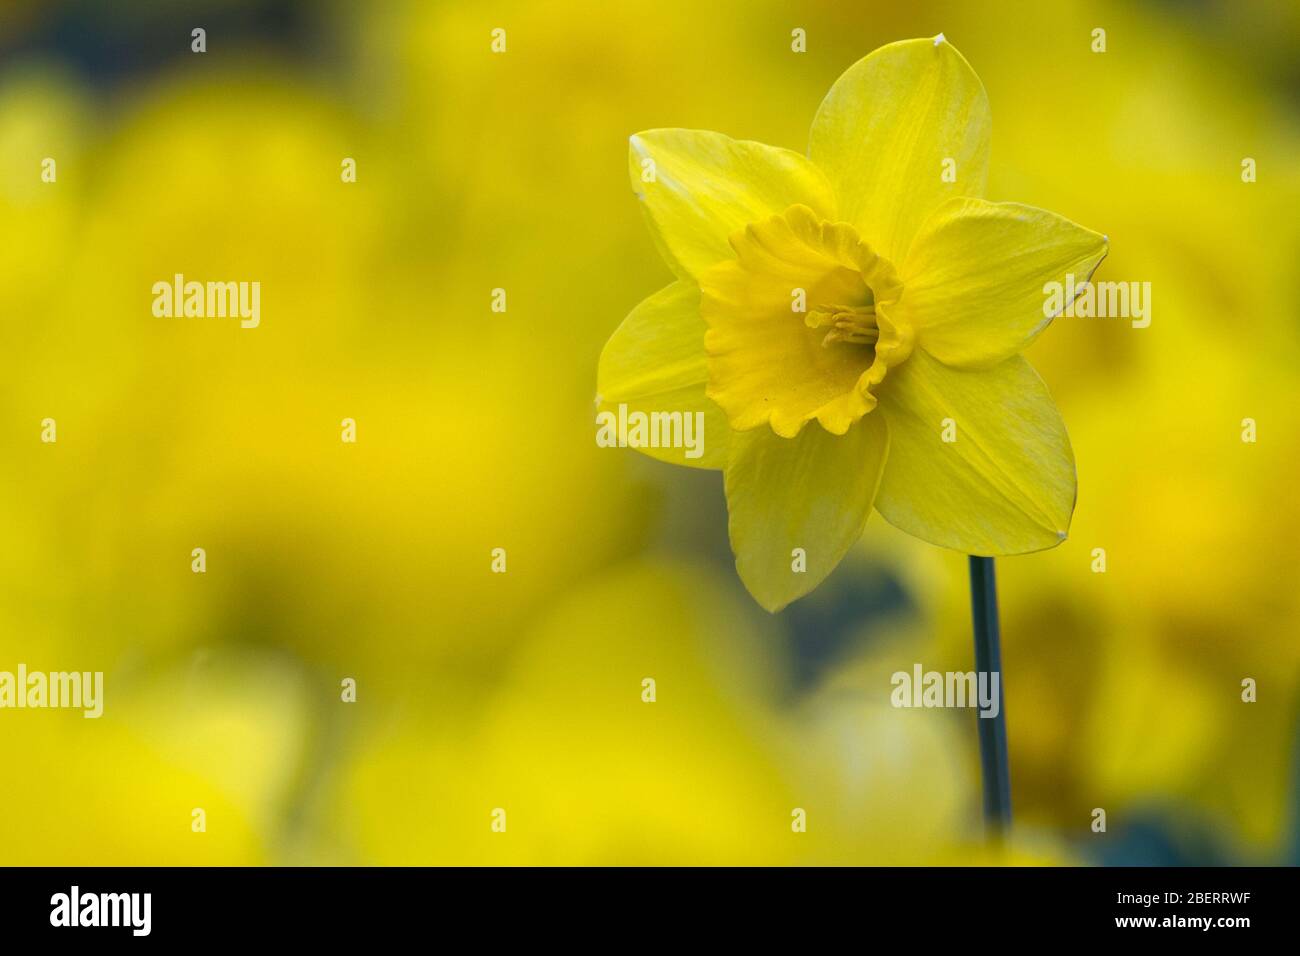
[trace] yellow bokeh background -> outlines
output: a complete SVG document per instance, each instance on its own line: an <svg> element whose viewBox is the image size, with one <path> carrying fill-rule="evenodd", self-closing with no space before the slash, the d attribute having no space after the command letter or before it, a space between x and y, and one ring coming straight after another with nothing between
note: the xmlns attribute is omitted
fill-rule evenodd
<svg viewBox="0 0 1300 956"><path fill-rule="evenodd" d="M603 343L633 305L669 281L627 184L626 137L654 126L698 127L801 150L820 97L853 61L891 40L944 33L982 76L994 113L989 198L1038 204L1111 237L1100 278L1152 283L1152 324L1061 318L1028 352L1061 406L1079 465L1079 500L1069 540L1054 552L998 561L1016 830L1010 860L1051 863L1294 863L1300 666L1300 423L1296 370L1300 365L1300 87L1296 4L687 2L239 3L8 4L0 51L0 669L103 670L104 717L54 710L0 710L0 864L944 864L984 862L974 716L889 706L892 671L972 668L965 561L871 521L862 544L818 592L773 618L749 600L730 566L721 479L594 444L595 367ZM262 324L154 318L151 286L174 275L262 282ZM490 572L492 548L507 549L508 573ZM194 26L207 28L207 53L189 51ZM358 443L340 442L341 419L356 419ZM57 159L57 183L40 181L43 158ZM207 550L207 573L190 572L194 547ZM58 443L40 441L43 419L56 419ZM492 289L507 289L507 312L490 310ZM793 28L807 31L807 53L790 51ZM340 181L343 158L357 160L357 182ZM1243 157L1257 161L1258 182L1241 181ZM506 29L507 52L490 51L494 27ZM807 812L807 833L791 832L793 808ZM1107 810L1107 833L1092 832L1094 807ZM1258 441L1242 442L1242 419L1257 421ZM357 681L356 703L339 699L344 678Z"/></svg>

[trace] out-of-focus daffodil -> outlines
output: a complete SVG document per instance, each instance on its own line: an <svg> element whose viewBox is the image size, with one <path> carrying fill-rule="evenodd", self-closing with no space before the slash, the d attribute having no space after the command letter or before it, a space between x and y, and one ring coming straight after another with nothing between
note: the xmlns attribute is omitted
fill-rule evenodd
<svg viewBox="0 0 1300 956"><path fill-rule="evenodd" d="M963 57L941 37L892 43L856 63L834 84L813 121L809 156L699 130L657 129L631 137L631 176L654 236L678 281L638 305L611 338L600 360L600 405L704 414L707 441L694 460L660 447L655 457L724 471L731 539L739 575L758 602L773 612L809 591L828 575L861 534L873 505L893 525L934 544L980 555L1018 554L1053 547L1066 537L1075 499L1074 459L1063 423L1041 379L1018 353L1046 327L1043 286L1072 274L1082 283L1107 254L1105 237L1031 206L983 201L990 137L989 107L982 85Z"/></svg>

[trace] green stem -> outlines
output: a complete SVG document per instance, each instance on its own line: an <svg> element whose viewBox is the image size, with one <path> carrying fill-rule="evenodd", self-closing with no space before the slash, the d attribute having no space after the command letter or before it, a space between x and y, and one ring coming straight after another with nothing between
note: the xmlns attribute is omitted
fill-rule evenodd
<svg viewBox="0 0 1300 956"><path fill-rule="evenodd" d="M992 841L999 842L1011 825L1011 797L1000 645L1000 632L993 558L970 556L969 562L977 676L987 674L998 674L996 717L977 716L982 774L985 830Z"/></svg>

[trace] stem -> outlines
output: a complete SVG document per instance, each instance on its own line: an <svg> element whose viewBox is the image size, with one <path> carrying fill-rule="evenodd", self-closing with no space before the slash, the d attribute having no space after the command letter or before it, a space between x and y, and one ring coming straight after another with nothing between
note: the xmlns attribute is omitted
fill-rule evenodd
<svg viewBox="0 0 1300 956"><path fill-rule="evenodd" d="M996 717L977 716L982 774L984 817L987 835L994 842L999 842L1011 824L1011 799L1003 681L1001 674L1000 632L993 558L970 556L969 563L977 677L986 674L998 674Z"/></svg>

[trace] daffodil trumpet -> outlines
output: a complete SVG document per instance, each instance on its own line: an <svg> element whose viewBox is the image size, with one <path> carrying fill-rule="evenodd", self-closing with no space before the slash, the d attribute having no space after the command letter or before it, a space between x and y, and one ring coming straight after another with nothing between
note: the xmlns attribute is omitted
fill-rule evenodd
<svg viewBox="0 0 1300 956"><path fill-rule="evenodd" d="M706 131L655 128L630 137L629 172L651 234L676 280L635 307L604 347L598 373L599 409L699 411L708 440L694 460L678 448L640 447L660 460L723 471L731 544L741 581L761 606L774 613L812 590L829 575L862 534L871 511L917 538L982 560L1057 547L1067 536L1076 498L1075 462L1066 429L1044 382L1020 354L1061 311L1044 307L1044 288L1083 289L1107 253L1107 237L1039 208L984 199L992 125L986 91L965 58L941 36L887 44L853 65L832 86L813 119L807 155ZM991 562L976 610L977 645L987 664L998 656ZM984 764L1005 793L1005 723L999 724L1002 758Z"/></svg>

